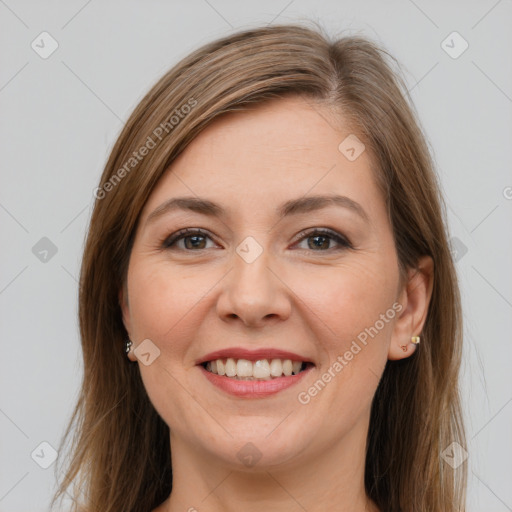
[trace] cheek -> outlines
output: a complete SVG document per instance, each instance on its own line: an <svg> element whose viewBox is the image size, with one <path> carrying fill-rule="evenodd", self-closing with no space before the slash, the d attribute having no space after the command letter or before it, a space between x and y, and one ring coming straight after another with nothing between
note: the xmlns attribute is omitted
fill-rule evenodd
<svg viewBox="0 0 512 512"><path fill-rule="evenodd" d="M135 334L140 339L149 338L155 340L163 340L169 337L179 341L181 330L186 323L188 315L192 314L199 301L212 287L215 281L212 276L199 280L192 270L174 269L162 263L153 265L135 261L128 274L130 313Z"/></svg>
<svg viewBox="0 0 512 512"><path fill-rule="evenodd" d="M310 310L309 318L317 318L316 323L323 332L319 338L332 359L333 355L337 354L362 332L374 325L378 321L378 328L386 334L390 330L394 313L392 306L396 298L396 290L398 279L398 271L390 264L385 264L362 257L359 261L353 260L334 268L313 270L295 277L292 288ZM389 311L384 327L379 319Z"/></svg>
<svg viewBox="0 0 512 512"><path fill-rule="evenodd" d="M355 338L367 328L371 327L393 304L398 276L392 265L386 262L373 261L370 256L349 259L339 266L312 266L306 271L296 267L281 268L284 280L288 283L292 292L285 287L281 292L289 295L289 300L294 302L295 313L312 326L316 325L318 338L329 354L343 349L347 341ZM215 293L215 286L224 273L212 269L206 272L182 267L177 269L160 262L154 266L135 258L128 274L130 311L135 339L175 340L171 347L178 348L180 339L185 339L190 332L191 323L198 327L195 317L206 314L203 308L215 306L207 296Z"/></svg>
<svg viewBox="0 0 512 512"><path fill-rule="evenodd" d="M314 334L323 355L320 366L318 378L311 387L301 389L300 403L307 401L320 417L338 418L330 425L333 435L341 429L348 428L370 405L386 363L393 326L397 314L395 301L399 270L394 271L391 265L370 265L368 258L365 263L352 264L333 269L321 279L319 275L311 275L296 282L297 295L302 298L307 306L303 311L308 311L309 327L313 326Z"/></svg>

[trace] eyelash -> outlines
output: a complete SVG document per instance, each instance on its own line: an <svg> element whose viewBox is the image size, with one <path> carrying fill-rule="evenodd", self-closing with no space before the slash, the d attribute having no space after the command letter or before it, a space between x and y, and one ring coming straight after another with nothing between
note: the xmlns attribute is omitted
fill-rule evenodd
<svg viewBox="0 0 512 512"><path fill-rule="evenodd" d="M306 239L319 236L325 237L335 241L341 246L337 248L331 248L324 250L313 250L313 252L329 252L335 250L353 249L353 247L348 239L334 231L327 229L313 229L311 230L303 230L298 236L298 240L294 243L299 243ZM212 239L207 232L199 228L185 228L169 236L163 240L161 244L163 249L177 250L172 247L177 242L186 238L199 235L200 236ZM197 252L206 250L206 248L194 250L180 248L179 250L187 252Z"/></svg>

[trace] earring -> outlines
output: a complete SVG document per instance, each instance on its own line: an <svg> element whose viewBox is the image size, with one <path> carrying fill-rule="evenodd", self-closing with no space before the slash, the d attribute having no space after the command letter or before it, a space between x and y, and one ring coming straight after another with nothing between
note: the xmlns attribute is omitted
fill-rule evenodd
<svg viewBox="0 0 512 512"><path fill-rule="evenodd" d="M129 354L132 345L132 341L129 339L125 341L125 353L128 354Z"/></svg>
<svg viewBox="0 0 512 512"><path fill-rule="evenodd" d="M411 342L414 344L419 344L420 342L420 337L418 336L414 336L411 338Z"/></svg>

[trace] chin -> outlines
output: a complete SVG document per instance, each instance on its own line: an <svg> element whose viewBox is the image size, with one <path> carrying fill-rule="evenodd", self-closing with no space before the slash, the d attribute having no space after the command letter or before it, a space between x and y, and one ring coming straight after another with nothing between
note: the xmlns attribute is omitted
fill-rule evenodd
<svg viewBox="0 0 512 512"><path fill-rule="evenodd" d="M211 456L222 461L232 469L263 470L275 469L282 466L283 468L288 464L299 458L313 442L313 433L309 437L304 424L296 425L289 423L285 426L288 419L283 420L283 415L279 419L259 418L250 417L237 418L235 422L229 424L229 434L224 431L222 437L217 437L214 445L204 445L205 449L210 452Z"/></svg>

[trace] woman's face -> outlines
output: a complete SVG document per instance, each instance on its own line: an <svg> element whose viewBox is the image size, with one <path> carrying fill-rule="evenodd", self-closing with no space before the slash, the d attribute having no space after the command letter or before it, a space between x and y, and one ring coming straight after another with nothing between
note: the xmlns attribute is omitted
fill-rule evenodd
<svg viewBox="0 0 512 512"><path fill-rule="evenodd" d="M210 456L229 465L283 466L306 460L352 436L365 437L372 399L387 359L398 350L395 338L402 304L397 257L384 201L370 169L370 155L352 137L350 129L332 123L325 110L314 108L298 97L289 97L225 116L209 126L183 152L154 189L141 215L129 264L126 289L121 294L125 326L134 343L130 357L138 362L147 393L158 412L170 428L173 454L185 449L204 459Z"/></svg>

